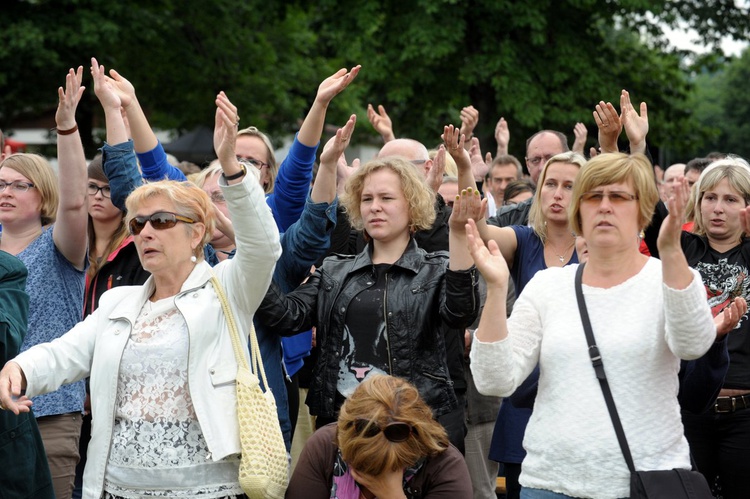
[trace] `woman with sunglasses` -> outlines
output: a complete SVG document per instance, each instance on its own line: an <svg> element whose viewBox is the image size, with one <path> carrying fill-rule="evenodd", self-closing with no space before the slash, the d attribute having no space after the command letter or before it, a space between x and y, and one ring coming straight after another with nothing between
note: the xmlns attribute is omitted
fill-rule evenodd
<svg viewBox="0 0 750 499"><path fill-rule="evenodd" d="M27 396L50 391L67 382L90 376L93 426L83 484L83 499L146 497L195 498L244 498L238 479L240 443L236 413L235 382L237 366L222 307L211 279L215 275L221 284L241 330L249 330L254 313L271 278L280 249L278 232L256 175L242 171L233 152L236 133L236 108L222 92L216 98L217 152L223 166L222 188L233 218L237 248L235 257L212 268L203 260L203 248L214 228L213 207L209 198L198 186L184 182L164 181L142 185L128 197L126 220L144 269L152 274L142 286L117 286L103 295L95 312L55 342L39 345L11 360L0 373L0 403L15 413L29 409Z"/></svg>
<svg viewBox="0 0 750 499"><path fill-rule="evenodd" d="M445 430L432 417L432 412L413 385L400 378L384 375L372 375L360 384L343 405L337 423L332 423L315 432L306 443L290 481L286 497L291 498L327 499L396 498L464 499L472 496L471 482L465 462L459 451L449 443Z"/></svg>
<svg viewBox="0 0 750 499"><path fill-rule="evenodd" d="M56 114L59 169L58 178L45 158L32 154L13 154L0 163L0 223L3 227L0 250L19 256L29 270L26 288L30 298L28 331L21 349L25 351L35 345L56 339L80 321L84 291L87 241L86 162L75 118L76 109L84 90L81 84L83 67L68 72L64 89L58 88L59 104ZM78 456L78 442L85 396L84 382L80 381L61 388L52 393L34 398L34 410L49 462L56 495L59 499L70 499Z"/></svg>
<svg viewBox="0 0 750 499"><path fill-rule="evenodd" d="M630 471L626 466L591 359L579 312L574 285L577 272L582 269L582 291L604 368L637 470L691 469L689 450L683 431L677 398L680 359L696 359L705 353L716 339L716 330L699 273L690 269L680 246L681 226L688 195L686 182L669 201L670 216L665 220L658 240L662 261L640 254L639 234L650 221L658 196L650 163L644 155L601 154L582 167L571 194L570 223L574 231L585 238L589 257L586 265L546 269L536 274L515 302L511 316L506 321L507 262L493 240L486 249L470 221L469 238L473 259L488 283L487 301L471 352L471 367L479 392L508 397L538 364L540 369L539 389L523 443L526 453L520 478L522 499L551 498L582 498L615 499L629 496Z"/></svg>

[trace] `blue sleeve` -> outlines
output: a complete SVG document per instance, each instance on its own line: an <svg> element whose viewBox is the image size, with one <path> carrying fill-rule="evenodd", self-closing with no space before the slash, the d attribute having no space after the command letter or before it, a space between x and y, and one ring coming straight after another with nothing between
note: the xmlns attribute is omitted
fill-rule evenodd
<svg viewBox="0 0 750 499"><path fill-rule="evenodd" d="M510 401L515 408L522 408L533 409L534 404L538 389L539 374L540 374L539 366L537 365L529 376L516 390L509 398Z"/></svg>
<svg viewBox="0 0 750 499"><path fill-rule="evenodd" d="M268 206L270 206L280 232L285 232L295 222L299 219L304 208L312 179L312 170L318 145L311 147L301 144L296 136L287 156L282 163L277 174L274 185L274 189L267 199Z"/></svg>
<svg viewBox="0 0 750 499"><path fill-rule="evenodd" d="M284 292L290 292L297 287L310 271L312 265L325 255L330 245L331 234L336 224L338 199L330 203L314 203L308 198L303 211L299 220L292 224L282 237L282 255L277 264L275 271L274 278ZM312 334L310 330L296 335L282 338L284 363L290 376L295 374L303 365L303 359L308 356L312 345Z"/></svg>
<svg viewBox="0 0 750 499"><path fill-rule="evenodd" d="M114 206L125 213L125 201L130 193L143 183L140 171L139 171L133 145L133 141L129 140L128 142L112 145L105 143L101 149L102 155L103 170L109 182L111 193L111 200Z"/></svg>
<svg viewBox="0 0 750 499"><path fill-rule="evenodd" d="M188 180L182 171L168 163L166 154L160 142L158 142L156 147L150 151L143 153L136 153L141 166L143 178L150 181L157 181L166 179L180 181Z"/></svg>
<svg viewBox="0 0 750 499"><path fill-rule="evenodd" d="M721 340L714 343L705 355L692 361L682 361L679 376L679 384L678 400L682 409L697 414L705 413L714 405L717 397L723 385L724 379L729 367L729 356L727 346L726 334Z"/></svg>
<svg viewBox="0 0 750 499"><path fill-rule="evenodd" d="M285 293L292 292L308 274L312 265L325 255L330 245L332 231L336 224L336 215L338 203L337 198L331 203L313 203L308 197L300 218L290 226L281 238L282 255L278 261L274 273L274 279Z"/></svg>

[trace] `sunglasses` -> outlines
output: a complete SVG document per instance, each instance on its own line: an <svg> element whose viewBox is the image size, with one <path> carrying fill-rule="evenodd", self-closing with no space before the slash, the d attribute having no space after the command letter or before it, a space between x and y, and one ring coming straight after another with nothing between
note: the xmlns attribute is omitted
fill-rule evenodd
<svg viewBox="0 0 750 499"><path fill-rule="evenodd" d="M139 235L145 226L147 222L150 222L152 227L157 230L164 230L174 227L179 222L191 224L196 223L196 220L169 212L157 212L149 216L137 216L131 219L129 223L129 230L132 235Z"/></svg>
<svg viewBox="0 0 750 499"><path fill-rule="evenodd" d="M350 423L360 435L366 438L371 438L376 436L382 431L385 437L390 441L395 443L406 441L414 431L412 426L404 422L392 422L381 428L378 424L369 420L359 419Z"/></svg>

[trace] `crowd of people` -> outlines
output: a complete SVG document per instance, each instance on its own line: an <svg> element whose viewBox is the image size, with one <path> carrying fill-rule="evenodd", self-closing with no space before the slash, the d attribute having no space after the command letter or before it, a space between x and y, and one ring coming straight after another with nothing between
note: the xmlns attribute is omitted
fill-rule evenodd
<svg viewBox="0 0 750 499"><path fill-rule="evenodd" d="M597 146L586 150L588 128L573 123L573 147L564 132L542 129L528 138L523 160L507 153L511 134L505 118L496 122L494 155L474 136L480 112L471 105L460 110L460 126L435 124L434 148L398 135L384 106L368 106L367 118L384 142L374 160L348 162L346 152L358 124L353 114L318 153L328 107L355 80L361 68L342 69L324 79L285 159L278 163L270 137L253 126L240 128L240 112L223 91L215 95L214 162L193 174L170 160L149 124L131 81L91 59L90 73L107 129L101 153L87 164L75 114L83 93L83 66L67 72L56 112L58 172L40 155L11 152L0 143L0 362L0 481L3 498L245 498L239 479L240 431L236 415L237 362L219 295L225 293L241 331L256 331L277 418L292 463L287 498L495 498L498 473L504 477L506 498L628 498L630 475L592 364L579 308L584 301L637 470L698 469L718 498L744 498L744 478L750 470L750 349L747 301L750 289L750 164L737 156L715 153L663 169L653 166L648 147L648 109L622 90L618 107L602 100L593 109ZM314 417L314 432L297 423L298 415ZM621 152L617 141L625 130L629 146Z"/></svg>

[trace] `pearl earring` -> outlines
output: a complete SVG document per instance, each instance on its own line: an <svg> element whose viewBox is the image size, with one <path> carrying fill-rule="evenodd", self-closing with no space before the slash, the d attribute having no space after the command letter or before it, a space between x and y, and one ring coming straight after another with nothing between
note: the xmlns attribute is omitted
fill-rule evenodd
<svg viewBox="0 0 750 499"><path fill-rule="evenodd" d="M198 262L197 261L197 257L194 255L193 254L190 258L190 261L194 263Z"/></svg>

